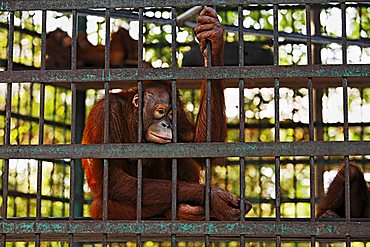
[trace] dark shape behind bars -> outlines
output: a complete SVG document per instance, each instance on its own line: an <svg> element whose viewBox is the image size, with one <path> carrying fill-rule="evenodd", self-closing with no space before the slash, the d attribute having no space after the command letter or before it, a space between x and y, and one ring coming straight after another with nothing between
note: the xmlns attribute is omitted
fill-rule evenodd
<svg viewBox="0 0 370 247"><path fill-rule="evenodd" d="M361 218L370 217L370 189L367 184L364 178L364 175L359 166L352 162L349 164L350 174L350 188L351 202L350 206L351 212L350 216L354 218ZM317 217L328 218L345 218L345 164L343 163L338 173L332 182L325 196L319 206Z"/></svg>
<svg viewBox="0 0 370 247"><path fill-rule="evenodd" d="M172 109L171 100L172 96L170 83L161 82L146 82L143 88L143 137L144 141L164 144L172 141L172 128L171 123ZM108 200L108 219L136 219L137 173L137 161L133 159L129 160L121 159L110 159L109 163ZM142 218L165 216L171 220L171 159L143 159L143 178ZM177 217L181 220L201 220L205 219L204 202L205 187L199 183L200 176L198 166L192 158L178 159L178 182L177 186L178 196ZM110 94L110 133L109 140L113 143L132 143L138 140L137 132L138 124L138 88L133 88L118 94ZM179 97L177 98L178 112L178 141L183 142L206 142L206 83L203 81L200 111L195 125L189 120ZM219 22L215 13L208 8L198 20L197 37L200 41L201 49L205 50L205 40L209 39L213 46L212 61L214 65L223 65L222 53L223 49L223 28ZM91 214L94 219L102 219L103 209L103 164L101 160L95 159L83 159L83 164L89 185L96 196L91 206ZM212 129L212 141L222 142L226 136L226 123L224 99L224 86L222 80L215 80L211 91ZM240 216L240 201L228 192L217 188L211 188L211 216L219 220L238 220ZM104 109L105 103L104 99L95 104L88 117L83 138L84 144L104 143ZM245 213L252 209L250 204L247 200ZM213 22L212 26L203 25L208 20ZM204 163L203 159L197 162Z"/></svg>
<svg viewBox="0 0 370 247"><path fill-rule="evenodd" d="M65 32L60 29L57 29L47 34L46 45L46 50L47 56L46 65L47 69L71 69L71 54L72 38ZM130 37L128 31L122 28L119 29L119 30L111 35L110 48L110 65L112 68L133 67L137 67L137 54L138 46L137 42ZM89 42L85 33L79 33L77 39L77 68L104 68L105 54L105 46L101 45L94 46ZM149 63L144 63L145 67L150 67Z"/></svg>
<svg viewBox="0 0 370 247"><path fill-rule="evenodd" d="M272 51L263 47L264 44L258 43L244 42L244 65L273 65L273 55ZM191 50L185 53L182 65L190 67L197 66L203 66L203 59L197 44L194 42L190 44L192 46ZM225 66L237 66L239 63L238 59L239 55L239 45L236 41L232 43L225 43L224 62Z"/></svg>

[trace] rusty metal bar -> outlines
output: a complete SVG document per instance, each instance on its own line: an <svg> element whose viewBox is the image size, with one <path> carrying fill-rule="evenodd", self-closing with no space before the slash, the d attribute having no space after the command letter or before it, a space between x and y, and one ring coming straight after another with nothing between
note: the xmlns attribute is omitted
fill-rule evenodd
<svg viewBox="0 0 370 247"><path fill-rule="evenodd" d="M211 163L210 159L206 159L206 169L205 180L206 178L205 185L206 185L205 190L205 217L206 221L210 221L210 203L211 197L210 199L211 187ZM211 80L207 79L206 86L206 143L210 143L211 141L211 116L212 118L211 111L211 89L212 85ZM211 65L211 47L209 43L207 41L207 67L209 68ZM207 235L206 237L206 247L209 242L209 239L207 242Z"/></svg>
<svg viewBox="0 0 370 247"><path fill-rule="evenodd" d="M142 1L128 0L123 2L120 0L103 1L97 0L88 0L81 2L71 1L65 2L61 2L57 0L41 1L17 0L7 0L0 3L0 11L25 10L55 9L76 9L99 8L137 8L150 6L163 7L171 6L176 7L184 6L184 2L175 0L150 0ZM303 4L307 3L314 4L327 4L327 0L259 0L257 4ZM209 5L229 5L252 4L256 4L256 0L214 0L210 2L205 2ZM204 5L205 1L199 0L190 0L185 3L189 6ZM363 0L354 0L350 2L358 3L363 2Z"/></svg>
<svg viewBox="0 0 370 247"><path fill-rule="evenodd" d="M179 236L204 236L204 234L208 234L212 236L239 236L244 233L246 237L265 237L270 238L276 235L283 237L294 237L310 239L310 236L315 236L319 238L333 238L333 233L335 233L335 238L343 238L350 234L354 238L369 239L370 222L364 221L346 222L342 220L330 221L317 221L311 224L308 219L300 221L291 220L277 222L272 218L263 221L252 219L246 222L219 222L215 221L209 222L182 222L160 221L144 221L140 224L135 221L107 221L107 222L96 220L76 220L72 222L65 220L43 220L36 222L32 220L8 220L0 225L0 231L4 234L9 234L13 233L22 234L33 234L37 233L44 234L94 234L95 238L99 238L98 234L106 233L109 234L119 234L123 236L131 236L138 234L156 236L169 236L172 234Z"/></svg>
<svg viewBox="0 0 370 247"><path fill-rule="evenodd" d="M76 138L77 128L77 98L76 83L72 80L71 87L71 94L72 98L71 107L71 144L77 144ZM71 70L76 72L77 64L77 47L78 19L77 10L72 10L72 36L71 59ZM70 199L69 206L69 220L73 222L75 211L75 179L76 175L75 172L76 160L72 158L70 166L70 191L69 195ZM72 246L74 237L73 234L70 234L68 240L70 246Z"/></svg>
<svg viewBox="0 0 370 247"><path fill-rule="evenodd" d="M73 247L75 245L74 236L73 234L69 234L68 239L68 246Z"/></svg>
<svg viewBox="0 0 370 247"><path fill-rule="evenodd" d="M279 26L278 17L278 4L274 4L273 7L273 48L274 62L274 66L280 65L279 64L279 54L278 37L279 39L278 30L278 24Z"/></svg>
<svg viewBox="0 0 370 247"><path fill-rule="evenodd" d="M342 64L345 65L347 64L347 40L346 23L347 23L346 18L346 6L345 2L341 2L340 7L341 5L341 13L342 31L341 41L342 45Z"/></svg>
<svg viewBox="0 0 370 247"><path fill-rule="evenodd" d="M105 144L110 142L110 98L109 94L110 88L109 81L105 79L104 86L104 93L105 99L104 104L105 102L104 111L105 114L104 119L104 142ZM109 198L108 193L109 193L108 188L108 184L109 174L108 169L109 163L107 159L104 159L103 166L103 213L102 217L105 222L108 218L108 202ZM106 40L105 51L105 56L104 69L105 73L110 67L110 10L107 8L105 11L105 19L106 29L105 36ZM103 234L103 242L106 244L106 234Z"/></svg>
<svg viewBox="0 0 370 247"><path fill-rule="evenodd" d="M44 82L40 82L40 96L39 101L40 99L39 120L39 130L38 141L39 145L43 145L44 139L44 122L45 100L45 86ZM36 220L41 220L41 199L42 177L42 161L38 159L37 172L37 190L36 195L37 193L36 202ZM41 47L41 70L45 70L46 66L46 10L42 10L42 24ZM36 239L39 238L36 234Z"/></svg>
<svg viewBox="0 0 370 247"><path fill-rule="evenodd" d="M281 245L281 236L282 235L278 234L276 236L276 247L280 247Z"/></svg>
<svg viewBox="0 0 370 247"><path fill-rule="evenodd" d="M81 69L74 71L64 70L37 71L39 70L19 71L4 71L0 73L0 83L37 82L51 82L56 83L65 82L69 83L72 81L85 84L92 82L100 82L106 80L111 82L115 81L152 80L194 80L194 78L201 79L237 79L241 78L248 79L294 78L309 77L317 78L324 77L330 77L341 78L342 76L349 77L370 77L370 72L367 64L352 64L350 65L323 65L301 66L234 66L205 68L201 67L167 68L159 70L154 68L142 70L132 68L110 69L105 73L103 69ZM369 82L365 79L364 84ZM122 82L123 85L128 82Z"/></svg>
<svg viewBox="0 0 370 247"><path fill-rule="evenodd" d="M171 29L172 39L171 46L172 56L171 60L173 69L177 67L177 55L176 57L177 48L176 43L177 45L177 21L178 19L176 9L175 7L171 7ZM171 216L173 223L177 218L177 173L178 175L177 159L172 159L172 190L171 195L172 193L171 204ZM178 123L177 114L177 81L173 80L171 85L172 89L172 142L177 144L177 121ZM171 234L171 247L177 247L177 238L176 234Z"/></svg>
<svg viewBox="0 0 370 247"><path fill-rule="evenodd" d="M212 83L211 79L206 77L206 96L205 94L206 100L206 143L210 143L212 139L212 124L211 97ZM205 218L206 222L210 222L211 200L211 161L208 157L206 160L205 183ZM211 43L207 40L206 47L206 63L204 66L208 69L212 67L212 50ZM205 234L205 246L208 247L210 244L209 239L209 235Z"/></svg>
<svg viewBox="0 0 370 247"><path fill-rule="evenodd" d="M270 156L325 156L341 156L346 155L350 156L361 155L368 155L370 151L370 141L351 141L347 142L335 141L326 142L320 141L315 142L267 142L229 143L201 143L172 143L164 145L159 145L147 143L145 144L94 144L54 145L23 145L17 146L3 145L0 150L0 157L7 159L12 158L16 159L37 157L43 159L53 157L56 159L73 158L159 158L185 158L192 157L197 158L232 157L253 156L251 157Z"/></svg>
<svg viewBox="0 0 370 247"><path fill-rule="evenodd" d="M109 80L105 80L104 85L105 106L104 107L105 111L104 122L104 142L105 144L110 142L110 94L109 96L110 90L110 84ZM103 213L102 218L105 223L108 218L109 211L108 207L109 195L108 181L109 177L109 163L107 159L104 159L103 164ZM105 34L105 48L104 55L105 53L104 68L104 74L108 74L107 72L110 68L110 9L106 7L105 12L105 23L106 27ZM107 235L104 231L102 235L102 245L103 247L107 246Z"/></svg>
<svg viewBox="0 0 370 247"><path fill-rule="evenodd" d="M346 247L350 247L351 245L351 236L349 235L347 235L345 239L346 239L345 243Z"/></svg>
<svg viewBox="0 0 370 247"><path fill-rule="evenodd" d="M239 141L243 144L245 141L245 117L244 86L245 83L243 78L240 78L239 81ZM245 221L245 157L239 157L240 169L240 215L241 222ZM239 31L238 29L239 52L239 67L244 65L244 44L243 21L243 5L238 5L238 23ZM241 246L245 246L245 240L244 236L241 236Z"/></svg>
<svg viewBox="0 0 370 247"><path fill-rule="evenodd" d="M40 235L39 233L36 233L35 240L35 245L36 247L40 247L41 242Z"/></svg>
<svg viewBox="0 0 370 247"><path fill-rule="evenodd" d="M141 234L137 234L136 237L137 235L136 239L136 243L137 247L142 247L142 241Z"/></svg>
<svg viewBox="0 0 370 247"><path fill-rule="evenodd" d="M316 237L315 236L311 236L310 241L310 247L315 247L316 245Z"/></svg>
<svg viewBox="0 0 370 247"><path fill-rule="evenodd" d="M1 208L2 216L2 223L6 222L8 217L8 192L9 186L8 188L9 174L9 160L5 158L3 167L2 176L2 210ZM12 84L8 82L7 86L6 101L6 106L5 113L6 111L5 124L5 133L4 144L9 146L10 142L11 122ZM12 10L9 14L9 28L8 32L7 53L7 60L8 70L13 70L14 33L14 13ZM7 235L2 231L0 231L2 236L1 246L6 246Z"/></svg>
<svg viewBox="0 0 370 247"><path fill-rule="evenodd" d="M278 77L275 77L274 82L274 94L275 124L275 142L278 143L280 142L280 109L279 98L280 98L279 94L280 82ZM281 205L280 199L281 195L280 194L280 157L274 154L275 158L275 200L276 220L280 222L280 203ZM278 35L278 24L279 26L278 17L278 5L274 3L273 8L273 24L274 42L273 47L274 45L274 66L279 66L279 58ZM280 247L279 236L277 236L276 241L276 245Z"/></svg>
<svg viewBox="0 0 370 247"><path fill-rule="evenodd" d="M110 25L111 11L108 7L105 11L105 22L106 26L105 35L105 67L104 65L105 70L108 70L110 67L110 56L111 58L110 49Z"/></svg>
<svg viewBox="0 0 370 247"><path fill-rule="evenodd" d="M177 217L177 163L177 159L172 159L172 183L171 216L173 221L175 221ZM178 122L177 115L177 84L176 80L173 80L171 85L172 89L172 142L177 144L177 120ZM176 50L177 34L176 29L177 17L176 8L173 7L171 10L171 28L172 40L171 44L172 56L172 67L175 68L177 67L177 63ZM176 246L176 235L171 235L171 246L174 247Z"/></svg>
<svg viewBox="0 0 370 247"><path fill-rule="evenodd" d="M212 82L210 78L206 78L206 143L210 143L212 140L212 110L211 106L212 98ZM211 215L211 161L208 157L206 160L205 183L205 222L209 224ZM212 48L211 43L207 40L206 47L206 63L204 66L208 69L212 67ZM205 247L211 247L210 239L210 235L205 232ZM215 11L217 6L211 6Z"/></svg>
<svg viewBox="0 0 370 247"><path fill-rule="evenodd" d="M344 138L344 142L348 142L349 138L348 121L348 82L347 77L344 76L342 79L343 93L343 114L344 122L343 126ZM350 178L349 157L344 155L345 169L345 216L347 221L350 221L351 216L350 215L351 211L350 198ZM346 20L346 7L345 2L342 2L340 6L341 6L341 10L342 40L342 64L345 65L347 64L347 43ZM347 240L346 243L347 246Z"/></svg>
<svg viewBox="0 0 370 247"><path fill-rule="evenodd" d="M141 224L142 220L142 210L143 176L142 161L139 156L138 162L137 173L137 200L136 211L137 217L136 221ZM143 133L143 109L144 105L143 98L143 82L139 80L138 83L138 143L142 143ZM144 9L140 7L139 12L139 28L138 51L138 68L141 72L143 69L143 34L144 36L143 30L144 26L143 15ZM141 234L136 234L136 243L138 247L142 246Z"/></svg>
<svg viewBox="0 0 370 247"><path fill-rule="evenodd" d="M71 127L70 125L71 133L70 131L71 137L71 144L77 143L77 91L76 82L72 81L71 84L71 94L72 98L71 107ZM75 183L76 177L75 168L77 161L72 158L70 166L70 182L69 205L69 216L68 218L70 223L73 224L74 217L75 213ZM71 58L71 71L76 71L77 65L77 44L78 22L78 17L77 10L72 10L72 35ZM74 234L70 233L68 236L68 245L73 247L74 243Z"/></svg>
<svg viewBox="0 0 370 247"><path fill-rule="evenodd" d="M345 210L346 220L349 221L350 219L351 207L350 202L350 173L349 160L349 156L345 155L344 157L345 167ZM344 142L348 142L349 140L348 119L348 81L346 77L342 77L343 89L343 99L344 119L344 127L343 125L344 131Z"/></svg>
<svg viewBox="0 0 370 247"><path fill-rule="evenodd" d="M312 61L312 38L311 19L311 8L310 4L306 4L305 6L306 22L306 28L307 38L306 42L307 50L307 65L311 66L313 64Z"/></svg>
<svg viewBox="0 0 370 247"><path fill-rule="evenodd" d="M310 217L311 221L315 221L315 171L314 156L310 156L309 160L310 170ZM312 79L310 76L308 79L308 94L309 116L309 139L312 143L315 139L314 132L314 121L313 114L314 110L313 97L313 88ZM311 8L310 4L306 4L305 8L306 12L306 22L307 44L307 64L312 66L312 53L311 30ZM311 240L311 241L315 242L315 239Z"/></svg>
<svg viewBox="0 0 370 247"><path fill-rule="evenodd" d="M244 85L245 83L243 78L240 78L239 81L239 135L239 141L243 144L245 141L245 113L244 90ZM245 207L245 157L239 157L240 173L240 218L241 222L245 222L245 214L246 216ZM244 43L243 20L243 5L238 5L238 30L239 52L239 67L244 65ZM240 238L240 246L245 247L245 235L241 233Z"/></svg>

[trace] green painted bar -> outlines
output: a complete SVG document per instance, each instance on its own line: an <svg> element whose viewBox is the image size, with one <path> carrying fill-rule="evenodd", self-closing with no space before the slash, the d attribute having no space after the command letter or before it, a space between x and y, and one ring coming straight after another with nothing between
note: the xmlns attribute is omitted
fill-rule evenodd
<svg viewBox="0 0 370 247"><path fill-rule="evenodd" d="M205 68L201 67L170 68L162 69L143 69L131 68L111 69L106 73L101 69L83 69L74 71L64 70L66 71L59 70L41 71L37 70L17 71L6 71L0 72L0 83L37 82L69 82L73 81L79 83L99 82L108 81L114 82L125 81L150 80L194 80L194 78L201 79L237 79L241 78L250 79L291 78L308 78L333 77L340 78L344 76L349 78L354 77L370 77L370 72L369 65L361 65L323 65L301 66L244 66L240 67L236 66L218 67ZM369 83L368 79L363 83Z"/></svg>
<svg viewBox="0 0 370 247"><path fill-rule="evenodd" d="M370 152L370 141L359 141L339 142L270 142L222 143L188 143L154 144L150 143L134 144L102 144L84 145L80 144L68 145L18 145L0 146L0 157L4 159L13 159L30 158L47 159L51 157L56 159L73 158L172 158L180 158L197 157L201 158L224 157L244 157L249 156L253 157L266 156L322 156L327 155L331 156L360 155L368 155Z"/></svg>
<svg viewBox="0 0 370 247"><path fill-rule="evenodd" d="M271 221L246 221L245 223L237 222L213 222L209 223L203 222L179 222L157 221L144 221L140 223L129 221L108 221L106 224L102 221L83 220L79 221L57 220L42 220L38 222L22 220L8 220L0 223L0 232L7 234L33 234L37 233L44 234L66 234L70 233L77 234L86 234L93 233L99 237L99 234L105 233L110 234L120 234L128 236L138 234L156 236L169 236L172 234L179 236L195 236L207 234L214 236L238 236L243 233L248 237L253 237L257 235L260 237L273 237L278 234L284 237L308 237L312 236L323 237L332 237L334 233L337 238L349 235L353 238L365 238L370 239L370 222L346 222L342 221L328 222L316 222L302 221L298 222L290 221L283 221L279 222Z"/></svg>

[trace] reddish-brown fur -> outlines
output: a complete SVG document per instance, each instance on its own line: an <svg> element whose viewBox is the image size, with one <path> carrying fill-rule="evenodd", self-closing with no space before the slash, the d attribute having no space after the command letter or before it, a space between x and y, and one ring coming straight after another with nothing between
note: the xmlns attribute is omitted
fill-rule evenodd
<svg viewBox="0 0 370 247"><path fill-rule="evenodd" d="M119 159L110 159L109 163L108 196L108 219L136 219L137 180L137 160ZM143 184L142 217L147 218L157 216L171 217L171 159L144 159L143 164ZM204 220L204 200L205 190L204 185L199 184L199 167L192 158L178 159L177 210L177 218L183 220ZM110 110L109 143L137 143L137 121L138 115L137 108L134 103L138 88L133 88L121 93L115 94L110 94ZM177 98L178 112L178 142L206 142L206 132L205 81L201 88L201 105L195 126L187 117L181 98ZM205 50L205 39L209 39L214 48L212 54L213 65L223 65L223 30L217 19L215 12L211 8L206 8L198 19L198 27L206 21L214 24L198 32L197 38L201 33L200 42L201 49ZM224 99L224 85L222 80L213 80L211 93L212 129L212 141L224 141L226 134L226 123ZM82 159L83 164L89 185L95 196L94 200L91 206L91 216L95 219L102 219L102 187L103 165L101 160L95 159ZM239 200L229 193L221 189L211 188L211 216L219 220L235 220L240 219ZM87 120L82 143L88 144L93 143L103 143L104 135L104 107L105 103L104 99L94 105ZM149 115L152 113L145 111L151 107L146 105L146 92L150 91L158 99L171 99L171 85L163 82L148 82L143 84L144 94L144 133L146 124L145 114ZM246 212L250 211L251 205L246 200ZM164 104L172 104L165 100Z"/></svg>
<svg viewBox="0 0 370 247"><path fill-rule="evenodd" d="M350 164L350 207L351 211L350 216L354 218L370 217L370 189L367 184L364 178L364 175L359 166L352 161ZM329 215L331 217L345 217L345 164L343 164L340 169L338 173L330 185L328 191L325 196L322 200L318 208L317 217L329 217L325 215Z"/></svg>

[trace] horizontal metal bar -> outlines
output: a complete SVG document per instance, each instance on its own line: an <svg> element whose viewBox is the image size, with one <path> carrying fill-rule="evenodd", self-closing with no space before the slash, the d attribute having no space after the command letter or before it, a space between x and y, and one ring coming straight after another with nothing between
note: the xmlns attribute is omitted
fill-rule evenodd
<svg viewBox="0 0 370 247"><path fill-rule="evenodd" d="M242 157L249 156L253 157L266 156L322 156L327 155L331 156L358 155L370 155L370 141L352 141L350 142L270 142L222 143L186 143L156 144L143 143L137 144L100 144L84 145L80 144L64 145L20 145L16 146L8 145L4 145L0 146L0 157L4 159L36 158L40 159L52 157L56 159L73 158L185 158L192 157L201 158L224 157Z"/></svg>
<svg viewBox="0 0 370 247"><path fill-rule="evenodd" d="M0 72L0 83L37 82L52 82L56 83L69 82L86 83L91 82L147 80L191 80L195 78L200 79L236 79L243 78L247 79L284 78L302 77L306 78L310 77L314 78L319 77L370 77L369 65L323 65L301 66L238 66L216 67L205 68L201 67L168 68L164 69L141 69L133 68L111 69L107 70L99 69L84 69L72 71L66 70L60 70L40 71L36 70L20 71L6 71Z"/></svg>
<svg viewBox="0 0 370 247"><path fill-rule="evenodd" d="M185 1L171 0L145 0L141 1L135 0L94 0L72 1L46 0L37 1L23 0L9 0L0 2L0 10L6 11L13 10L33 10L37 9L41 10L48 9L76 9L99 8L134 7L136 8L141 7L176 7L185 6L208 5L232 5L261 4L303 4L307 3L316 4L326 4L328 0L212 0L189 0ZM354 0L350 2L363 2L363 0Z"/></svg>
<svg viewBox="0 0 370 247"><path fill-rule="evenodd" d="M189 235L196 236L207 234L215 236L237 236L244 233L247 237L251 236L268 237L279 235L283 237L307 237L314 236L321 237L342 238L348 235L354 238L363 238L370 239L370 222L345 222L341 221L323 222L309 222L308 219L300 219L299 223L296 218L295 221L283 221L279 222L268 220L237 222L180 222L158 221L144 221L141 223L130 221L109 221L105 224L103 221L81 220L70 221L64 220L41 220L37 222L30 220L10 220L0 223L0 232L7 234L15 234L19 235L26 234L69 234L94 234L98 236L103 233L112 234L119 234L123 236L128 236L137 234L157 236L175 234L179 236Z"/></svg>

